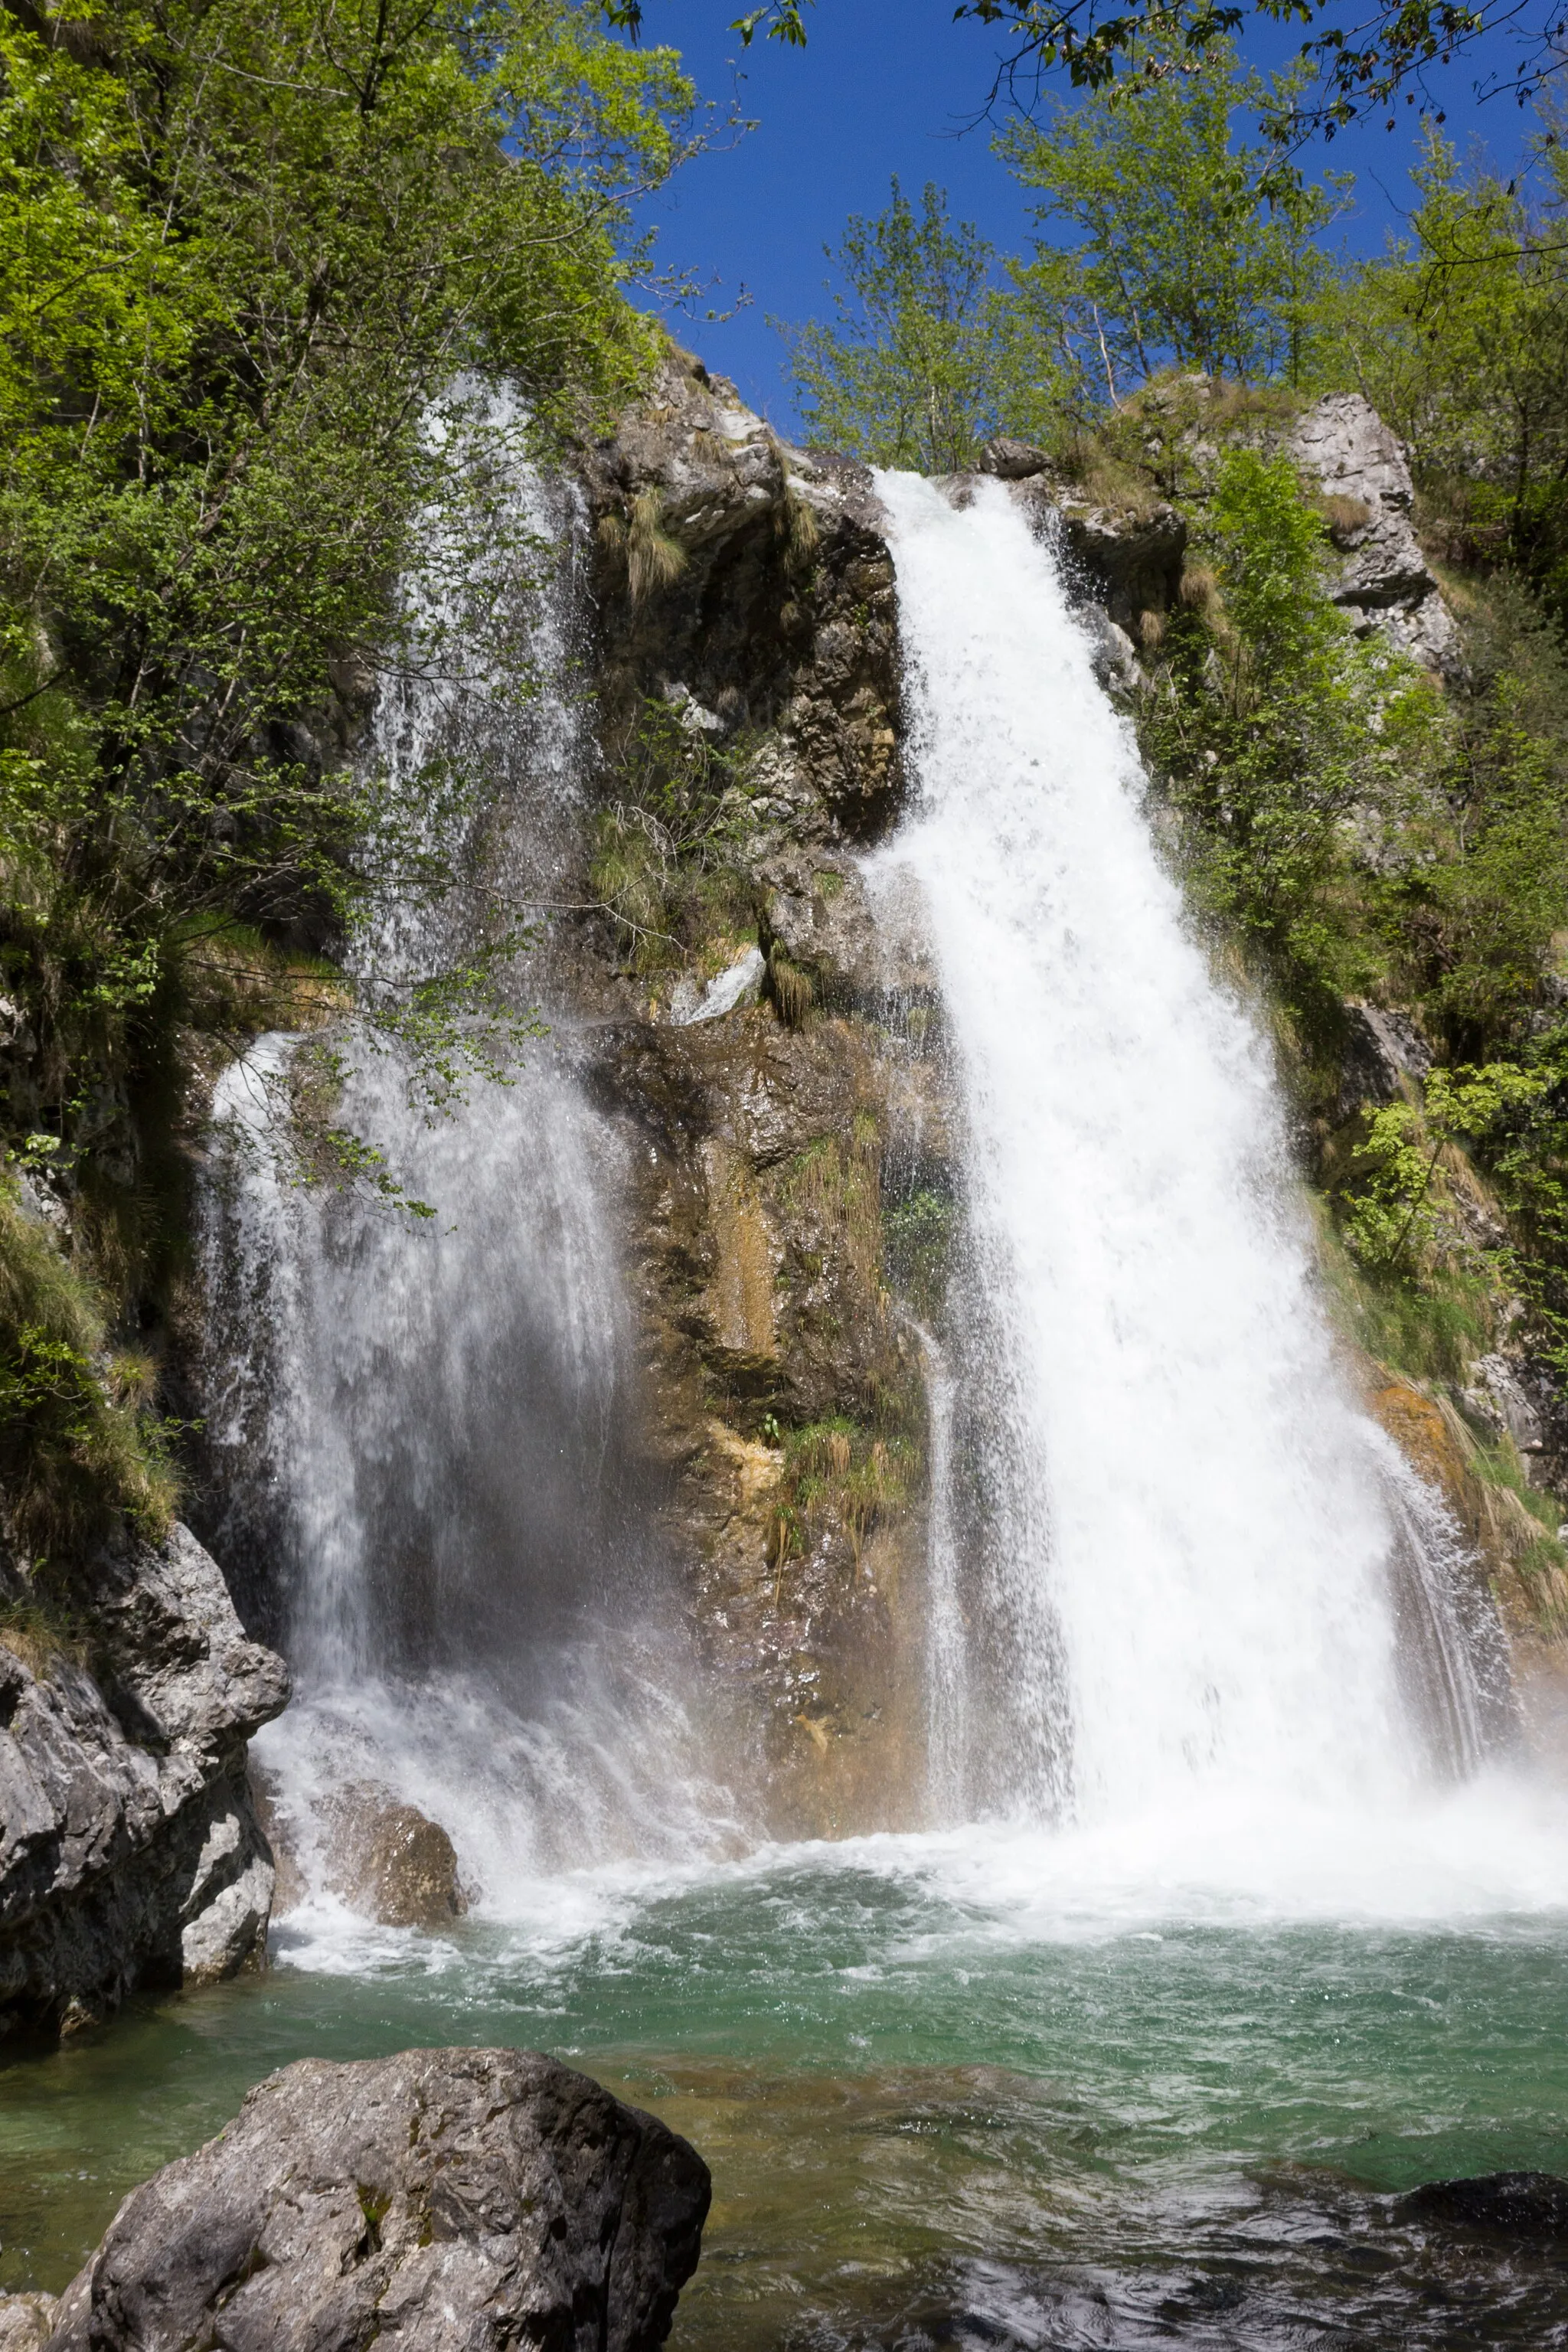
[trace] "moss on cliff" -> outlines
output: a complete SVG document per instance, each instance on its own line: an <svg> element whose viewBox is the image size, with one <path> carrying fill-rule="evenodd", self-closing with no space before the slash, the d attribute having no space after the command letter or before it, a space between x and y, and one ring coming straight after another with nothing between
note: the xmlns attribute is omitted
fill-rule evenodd
<svg viewBox="0 0 1568 2352"><path fill-rule="evenodd" d="M144 1353L110 1347L108 1314L100 1291L66 1261L43 1223L25 1213L18 1188L0 1181L0 1481L8 1541L21 1558L45 1572L55 1560L75 1559L121 1524L155 1539L166 1534L174 1514L178 1486L167 1454L167 1429L153 1410L154 1369Z"/></svg>

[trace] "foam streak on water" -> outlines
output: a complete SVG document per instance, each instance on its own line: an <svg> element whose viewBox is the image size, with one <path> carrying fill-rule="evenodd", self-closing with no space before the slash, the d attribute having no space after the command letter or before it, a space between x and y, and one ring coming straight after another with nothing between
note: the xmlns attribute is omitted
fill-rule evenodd
<svg viewBox="0 0 1568 2352"><path fill-rule="evenodd" d="M922 884L967 1119L967 1204L974 1238L969 1296L984 1332L971 1352L969 1411L982 1457L987 1568L975 1612L1000 1630L984 1672L1006 1687L1008 1758L988 1768L1003 1799L1091 1822L1129 1818L1203 1790L1258 1800L1391 1798L1418 1751L1394 1656L1395 1533L1366 1428L1337 1376L1294 1189L1269 1057L1245 1008L1217 986L1153 846L1129 735L1100 691L1052 559L998 484L984 483L963 511L917 478L891 475L879 481L892 524L920 800L889 856Z"/></svg>

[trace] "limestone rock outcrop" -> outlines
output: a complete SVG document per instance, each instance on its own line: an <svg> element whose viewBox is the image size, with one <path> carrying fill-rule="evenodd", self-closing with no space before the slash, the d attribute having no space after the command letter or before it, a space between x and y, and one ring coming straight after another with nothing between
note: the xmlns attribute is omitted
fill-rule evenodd
<svg viewBox="0 0 1568 2352"><path fill-rule="evenodd" d="M695 2269L710 2193L707 2167L685 2140L549 2057L507 2050L429 2050L348 2065L305 2059L260 2084L223 2134L133 2191L55 2311L49 2352L277 2352L282 2346L345 2352L374 2341L425 2352L483 2352L530 2344L562 2352L651 2352L666 2339L680 2289Z"/></svg>
<svg viewBox="0 0 1568 2352"><path fill-rule="evenodd" d="M823 1833L889 1824L889 1804L921 1789L919 1676L907 1652L919 1622L917 1579L922 1571L924 1402L920 1343L891 1279L887 1244L903 1202L945 1181L946 1109L935 1052L884 1031L861 1013L816 1008L796 1027L763 1006L699 1025L632 1024L600 1035L595 1089L629 1138L629 1257L647 1366L647 1433L668 1542L691 1563L694 1619L720 1688L734 1692L779 1833ZM802 1448L811 1448L809 1509L801 1497Z"/></svg>
<svg viewBox="0 0 1568 2352"><path fill-rule="evenodd" d="M892 566L868 470L851 461L787 448L723 377L672 354L651 398L627 412L616 436L583 449L577 463L595 527L601 710L610 737L640 695L678 695L697 725L770 730L768 797L781 818L819 836L871 837L884 826L902 788L896 746L900 687Z"/></svg>
<svg viewBox="0 0 1568 2352"><path fill-rule="evenodd" d="M639 710L673 713L688 736L721 749L740 775L725 852L742 902L660 967L591 919L582 927L575 989L596 1016L579 1045L590 1087L626 1139L626 1253L640 1312L646 1440L664 1540L688 1567L691 1612L718 1690L731 1694L762 1807L782 1834L887 1826L888 1790L920 1790L919 1714L903 1650L919 1612L902 1580L920 1571L925 1416L919 1344L889 1274L888 1225L911 1193L949 1183L933 981L910 930L874 894L859 861L897 823L905 784L896 749L900 687L893 566L870 475L857 464L784 447L723 379L672 356L654 394L578 461L594 530L602 794L619 802Z"/></svg>
<svg viewBox="0 0 1568 2352"><path fill-rule="evenodd" d="M1331 537L1343 560L1332 593L1361 635L1380 629L1394 645L1426 667L1447 673L1459 664L1458 631L1416 538L1411 519L1414 488L1405 446L1361 394L1343 392L1325 396L1300 418L1287 446L1302 471L1320 484L1329 507Z"/></svg>
<svg viewBox="0 0 1568 2352"><path fill-rule="evenodd" d="M263 1952L273 1885L272 1862L246 1790L246 1739L286 1705L289 1681L281 1659L246 1637L216 1563L185 1528L176 1527L164 1544L133 1546L100 1559L82 1578L70 1638L53 1638L14 1612L0 1626L0 2032L25 2024L69 2028L106 2014L136 1982L205 1980L230 1975Z"/></svg>
<svg viewBox="0 0 1568 2352"><path fill-rule="evenodd" d="M57 2299L40 2293L0 2296L0 2352L40 2352L52 2329Z"/></svg>
<svg viewBox="0 0 1568 2352"><path fill-rule="evenodd" d="M1335 1116L1341 1121L1349 1119L1360 1108L1391 1104L1401 1092L1404 1082L1422 1079L1432 1064L1430 1049L1409 1015L1361 1000L1349 1000L1345 1006L1346 1024L1341 1061L1341 1080Z"/></svg>

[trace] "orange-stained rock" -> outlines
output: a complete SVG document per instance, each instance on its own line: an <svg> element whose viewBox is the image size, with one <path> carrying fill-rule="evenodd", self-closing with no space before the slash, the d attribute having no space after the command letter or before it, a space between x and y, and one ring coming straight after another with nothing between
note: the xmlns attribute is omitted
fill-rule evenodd
<svg viewBox="0 0 1568 2352"><path fill-rule="evenodd" d="M1531 1705L1528 1693L1568 1687L1568 1572L1548 1530L1520 1495L1481 1474L1474 1440L1453 1405L1375 1365L1363 1370L1363 1388L1369 1410L1424 1476L1441 1492L1481 1562L1510 1644L1514 1675L1535 1746L1535 1716L1544 1723L1549 1708Z"/></svg>
<svg viewBox="0 0 1568 2352"><path fill-rule="evenodd" d="M1374 1418L1428 1482L1436 1486L1472 1540L1479 1539L1482 1517L1476 1491L1479 1482L1469 1465L1458 1417L1407 1381L1385 1377L1378 1367L1381 1383L1369 1389L1366 1401Z"/></svg>

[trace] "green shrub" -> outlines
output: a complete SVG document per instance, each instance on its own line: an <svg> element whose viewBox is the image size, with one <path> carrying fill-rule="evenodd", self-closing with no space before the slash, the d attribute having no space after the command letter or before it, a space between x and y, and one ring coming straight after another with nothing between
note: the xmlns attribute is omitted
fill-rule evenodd
<svg viewBox="0 0 1568 2352"><path fill-rule="evenodd" d="M122 1524L154 1539L166 1533L177 1504L177 1482L167 1454L164 1430L149 1411L153 1382L144 1357L115 1354L109 1347L102 1306L93 1289L64 1261L46 1231L24 1215L14 1186L0 1180L0 1484L9 1540L21 1557L51 1564L76 1559Z"/></svg>

